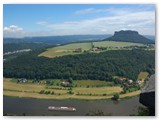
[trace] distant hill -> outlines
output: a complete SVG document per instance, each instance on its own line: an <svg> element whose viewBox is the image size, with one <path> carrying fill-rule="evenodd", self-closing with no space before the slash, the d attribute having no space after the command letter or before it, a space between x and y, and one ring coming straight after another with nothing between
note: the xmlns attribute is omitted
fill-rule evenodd
<svg viewBox="0 0 160 120"><path fill-rule="evenodd" d="M106 34L104 35L72 35L56 36L45 36L33 37L17 38L6 38L2 39L4 40L4 43L14 43L27 42L40 43L55 44L63 44L71 42L87 41L102 40L106 38L106 37L110 37L112 35L108 35Z"/></svg>
<svg viewBox="0 0 160 120"><path fill-rule="evenodd" d="M153 35L145 35L143 36L151 40L155 41L155 36Z"/></svg>
<svg viewBox="0 0 160 120"><path fill-rule="evenodd" d="M103 40L106 41L118 41L127 42L142 43L154 43L154 41L147 38L141 35L136 31L126 30L127 31L122 30L120 31L116 31L113 36L107 38Z"/></svg>
<svg viewBox="0 0 160 120"><path fill-rule="evenodd" d="M47 44L42 43L44 44L41 43L26 43L22 42L24 43L4 43L3 46L3 53L17 51L15 50L29 49L36 50L37 49L44 48L50 46Z"/></svg>

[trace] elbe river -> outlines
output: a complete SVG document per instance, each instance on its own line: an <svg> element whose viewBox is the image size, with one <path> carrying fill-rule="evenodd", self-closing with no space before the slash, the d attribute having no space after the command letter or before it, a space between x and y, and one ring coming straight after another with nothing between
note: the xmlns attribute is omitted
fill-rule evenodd
<svg viewBox="0 0 160 120"><path fill-rule="evenodd" d="M88 113L94 112L99 110L100 111L104 111L102 112L106 115L110 114L113 116L123 116L136 115L138 110L138 106L142 106L139 102L139 97L135 97L128 99L124 100L120 100L120 102L118 103L113 102L112 100L94 101L90 101L70 100L52 100L38 99L26 98L22 98L10 97L4 96L3 99L3 113L14 114L21 114L25 113L26 116L84 116ZM73 112L55 111L50 111L48 110L48 106L58 106L71 107L75 107L77 111Z"/></svg>

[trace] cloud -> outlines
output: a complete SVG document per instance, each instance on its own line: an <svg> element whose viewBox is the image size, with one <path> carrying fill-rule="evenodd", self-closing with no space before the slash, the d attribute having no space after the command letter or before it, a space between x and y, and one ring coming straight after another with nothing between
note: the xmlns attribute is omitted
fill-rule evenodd
<svg viewBox="0 0 160 120"><path fill-rule="evenodd" d="M135 9L129 7L121 8L117 8L111 7L109 8L104 8L100 9L90 8L78 10L73 13L76 15L83 15L92 14L103 13L107 13L109 15L113 15L111 16L116 15L120 15L127 14L131 12L145 11L147 10L140 8L142 7Z"/></svg>
<svg viewBox="0 0 160 120"><path fill-rule="evenodd" d="M3 33L4 37L24 37L24 35L23 28L21 27L19 27L15 25L11 25L7 27L4 27L3 29Z"/></svg>
<svg viewBox="0 0 160 120"><path fill-rule="evenodd" d="M88 9L84 9L76 11L75 12L76 15L81 15L95 13L106 12L106 9L100 9L90 8L86 8Z"/></svg>
<svg viewBox="0 0 160 120"><path fill-rule="evenodd" d="M52 31L52 34L56 35L60 35L67 34L65 35L74 34L113 34L113 32L118 30L125 29L136 30L140 32L142 34L153 34L154 36L155 30L155 13L152 11L146 11L142 12L128 12L128 14L119 14L115 16L109 16L92 19L88 19L79 21L66 21L62 23L53 24L49 24L45 26ZM123 13L122 10L121 13Z"/></svg>
<svg viewBox="0 0 160 120"><path fill-rule="evenodd" d="M15 25L12 25L8 27L4 27L3 31L4 30L6 32L18 32L23 30L24 29Z"/></svg>
<svg viewBox="0 0 160 120"><path fill-rule="evenodd" d="M41 21L36 23L38 25L47 25L49 23L45 21Z"/></svg>

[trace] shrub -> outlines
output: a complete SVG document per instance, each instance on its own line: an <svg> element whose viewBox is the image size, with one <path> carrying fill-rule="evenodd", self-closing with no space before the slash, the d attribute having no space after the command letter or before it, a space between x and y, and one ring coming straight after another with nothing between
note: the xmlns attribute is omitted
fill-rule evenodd
<svg viewBox="0 0 160 120"><path fill-rule="evenodd" d="M42 90L38 93L40 94L44 94L45 92L46 91Z"/></svg>
<svg viewBox="0 0 160 120"><path fill-rule="evenodd" d="M118 100L119 98L119 94L117 93L115 94L114 94L112 99L114 100Z"/></svg>
<svg viewBox="0 0 160 120"><path fill-rule="evenodd" d="M69 94L74 94L74 92L70 90L71 91L66 92Z"/></svg>

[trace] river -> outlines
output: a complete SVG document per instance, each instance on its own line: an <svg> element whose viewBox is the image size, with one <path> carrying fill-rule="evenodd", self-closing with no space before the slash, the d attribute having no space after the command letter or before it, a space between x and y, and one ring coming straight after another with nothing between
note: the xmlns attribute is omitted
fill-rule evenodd
<svg viewBox="0 0 160 120"><path fill-rule="evenodd" d="M129 99L123 100L122 100L117 104L110 100L104 101L90 101L68 100L50 100L38 99L26 98L22 98L8 97L4 96L3 99L3 111L4 113L13 114L20 114L25 113L25 115L30 116L44 116L42 115L49 116L82 116L86 115L86 113L98 111L98 110L103 111L104 114L110 114L113 116L126 116L134 114L137 114L137 109L139 106L143 106L139 103L139 97L134 97ZM61 106L74 107L76 108L76 112L72 112L56 111L48 111L48 106Z"/></svg>

